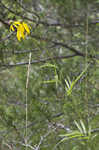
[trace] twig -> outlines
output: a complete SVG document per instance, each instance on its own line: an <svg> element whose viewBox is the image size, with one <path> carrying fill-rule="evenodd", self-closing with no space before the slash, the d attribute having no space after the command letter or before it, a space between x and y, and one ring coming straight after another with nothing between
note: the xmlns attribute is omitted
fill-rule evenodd
<svg viewBox="0 0 99 150"><path fill-rule="evenodd" d="M29 146L30 149L34 150L36 149L32 146L28 144L23 144L25 143L18 142L19 144L26 147L26 150Z"/></svg>
<svg viewBox="0 0 99 150"><path fill-rule="evenodd" d="M56 130L56 128L54 128L54 129L50 131L43 136L42 135L38 144L35 148L35 150L39 150L40 148L40 146L46 137L52 132Z"/></svg>
<svg viewBox="0 0 99 150"><path fill-rule="evenodd" d="M3 144L8 147L9 150L13 150L12 146L4 142Z"/></svg>
<svg viewBox="0 0 99 150"><path fill-rule="evenodd" d="M4 38L0 40L0 43L7 40L11 37L13 33L12 32L9 34Z"/></svg>

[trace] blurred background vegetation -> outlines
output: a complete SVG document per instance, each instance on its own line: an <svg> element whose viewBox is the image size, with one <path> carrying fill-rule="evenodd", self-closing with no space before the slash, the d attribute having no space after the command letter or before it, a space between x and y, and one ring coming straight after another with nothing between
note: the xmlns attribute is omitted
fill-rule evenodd
<svg viewBox="0 0 99 150"><path fill-rule="evenodd" d="M32 150L30 149L39 150L99 150L99 49L99 0L57 0L1 0L0 3L0 150ZM27 36L25 40L17 41L16 32L10 32L9 28L11 21L23 21L29 25L31 29L31 34ZM28 57L31 53L31 58ZM26 87L27 81L28 79L28 84ZM67 93L69 89L70 94Z"/></svg>

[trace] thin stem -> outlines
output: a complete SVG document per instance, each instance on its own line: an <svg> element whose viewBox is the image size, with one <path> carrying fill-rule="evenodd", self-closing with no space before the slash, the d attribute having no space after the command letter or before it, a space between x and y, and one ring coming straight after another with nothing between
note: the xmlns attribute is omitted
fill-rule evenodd
<svg viewBox="0 0 99 150"><path fill-rule="evenodd" d="M26 150L27 150L27 142L28 144L27 137L27 133L28 119L28 91L29 79L30 71L31 57L31 52L29 55L29 61L27 70L27 74L26 85L26 111L25 109L26 113L26 121L25 134L25 140Z"/></svg>
<svg viewBox="0 0 99 150"><path fill-rule="evenodd" d="M85 52L85 69L87 67L88 53L88 12L89 14L88 9L88 5L87 3L87 8L86 21L86 31L85 38L87 45L86 43ZM88 114L88 100L87 87L87 77L85 80L85 102L86 100L85 104L87 116L87 124L88 122L88 117L89 119Z"/></svg>

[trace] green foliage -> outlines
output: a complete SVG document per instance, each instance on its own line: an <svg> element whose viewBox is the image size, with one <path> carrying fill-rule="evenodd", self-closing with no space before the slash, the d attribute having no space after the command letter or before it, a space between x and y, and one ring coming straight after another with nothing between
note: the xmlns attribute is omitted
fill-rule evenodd
<svg viewBox="0 0 99 150"><path fill-rule="evenodd" d="M98 50L99 44L98 40L99 38L99 28L97 22L97 18L99 18L97 0L75 0L77 1L59 0L38 0L34 1L30 0L14 1L4 0L0 2L0 150L12 149L19 150L29 149L52 150L95 150L99 150L99 82L99 62L98 57L99 53ZM16 37L16 33L11 33L9 29L9 21L15 21L26 22L31 28L30 36L26 36L26 39L19 42ZM27 109L27 127L26 124L26 107ZM29 53L31 53L31 61L29 58ZM28 79L28 86L25 85ZM32 64L28 65L29 60ZM25 143L27 138L27 144ZM27 100L27 106L26 103L26 98ZM26 128L27 130L27 136L26 133Z"/></svg>
<svg viewBox="0 0 99 150"><path fill-rule="evenodd" d="M72 91L73 88L78 81L79 79L80 81L80 79L87 70L87 69L89 65L82 71L82 72L75 80L71 82L69 76L67 81L65 78L66 87L66 91L68 96L71 95Z"/></svg>
<svg viewBox="0 0 99 150"><path fill-rule="evenodd" d="M89 147L90 150L91 148L91 142L94 142L95 138L96 138L97 134L94 134L94 136L91 132L91 126L90 126L86 128L84 123L81 119L79 124L77 121L74 121L74 122L76 126L77 130L74 130L69 133L67 133L59 136L63 138L62 139L58 144L62 142L66 142L64 141L69 140L76 139L81 145L82 147L83 145L87 147L85 148ZM75 146L72 148L75 149Z"/></svg>

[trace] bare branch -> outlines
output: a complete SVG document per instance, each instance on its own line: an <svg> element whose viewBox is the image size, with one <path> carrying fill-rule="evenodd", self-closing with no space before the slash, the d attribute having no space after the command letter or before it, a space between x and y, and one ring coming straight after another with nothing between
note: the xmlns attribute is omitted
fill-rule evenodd
<svg viewBox="0 0 99 150"><path fill-rule="evenodd" d="M77 48L72 47L65 43L61 42L54 41L50 39L43 37L39 37L35 35L31 35L31 37L32 37L39 40L53 43L55 47L56 46L61 46L65 48L70 50L70 51L74 52L76 56L79 56L86 57L86 54L81 52L82 51L75 49ZM96 58L98 57L88 54L90 55L87 55L88 58Z"/></svg>
<svg viewBox="0 0 99 150"><path fill-rule="evenodd" d="M22 3L16 2L24 11L26 11L31 14L37 17L39 21L40 19L40 18L38 14L36 12L32 11L31 11L25 7L23 6L25 5L20 4Z"/></svg>
<svg viewBox="0 0 99 150"><path fill-rule="evenodd" d="M66 48L70 50L79 56L81 56L86 57L84 56L86 55L81 52L72 47L71 47L66 44L59 42L51 41L56 45L58 45Z"/></svg>
<svg viewBox="0 0 99 150"><path fill-rule="evenodd" d="M10 26L9 22L8 21L4 21L4 20L0 18L0 22L8 27Z"/></svg>
<svg viewBox="0 0 99 150"><path fill-rule="evenodd" d="M76 54L71 54L73 55L63 56L56 56L43 59L37 60L35 60L31 61L31 64L46 63L48 61L54 60L58 60L65 59L77 56ZM3 67L14 67L24 65L28 65L28 62L18 62L20 63L12 64L3 65Z"/></svg>
<svg viewBox="0 0 99 150"><path fill-rule="evenodd" d="M36 22L36 20L32 19L29 18L18 13L17 13L4 5L0 0L0 5L1 3L2 7L6 9L10 12L16 15L17 16L19 16L23 18L24 19L28 20L29 21Z"/></svg>

